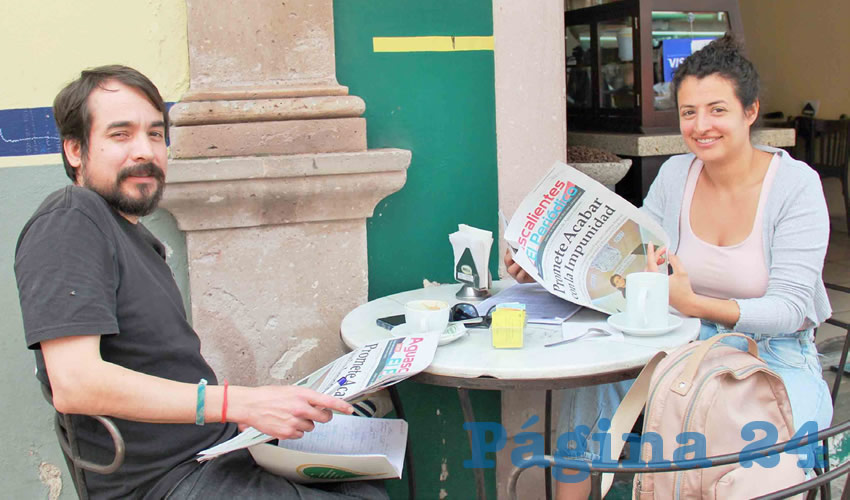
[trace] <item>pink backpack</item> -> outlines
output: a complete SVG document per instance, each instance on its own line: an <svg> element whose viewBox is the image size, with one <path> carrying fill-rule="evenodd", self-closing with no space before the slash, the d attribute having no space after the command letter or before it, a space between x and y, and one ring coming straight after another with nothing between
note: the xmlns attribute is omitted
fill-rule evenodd
<svg viewBox="0 0 850 500"><path fill-rule="evenodd" d="M659 353L648 363L624 398L611 422L612 456L617 457L623 447L623 433L629 433L641 409L645 408L640 461L644 463L661 459L678 461L741 452L748 446L753 449L790 440L794 434L791 406L782 379L758 357L758 345L749 337L734 332L683 346L668 354ZM805 480L804 471L797 464L800 457L792 453L780 453L771 467L764 467L769 461L762 458L747 468L738 463L708 468L672 472L635 474L633 493L635 499L721 499L750 498L782 489ZM749 353L717 341L730 336L747 338ZM764 426L773 426L779 433L774 441L761 445L757 442L765 437ZM603 496L611 484L613 474L604 474L602 484ZM746 441L741 435L745 426L756 431ZM695 454L700 436L685 433L699 433L703 437L704 449ZM663 453L657 450L657 442L662 443ZM758 420L767 424L752 424ZM656 452L650 444L655 441Z"/></svg>

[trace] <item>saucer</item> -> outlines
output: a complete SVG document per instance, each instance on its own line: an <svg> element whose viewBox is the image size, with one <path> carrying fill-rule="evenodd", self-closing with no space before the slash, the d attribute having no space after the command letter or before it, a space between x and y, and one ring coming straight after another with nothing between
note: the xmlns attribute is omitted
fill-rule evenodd
<svg viewBox="0 0 850 500"><path fill-rule="evenodd" d="M635 336L658 336L669 332L677 328L682 325L683 321L681 317L672 314L668 314L668 326L649 328L643 328L633 327L625 324L626 316L626 312L622 312L609 316L607 321L609 325L627 334Z"/></svg>
<svg viewBox="0 0 850 500"><path fill-rule="evenodd" d="M441 332L436 330L427 332L412 332L410 327L407 323L403 323L392 328L390 332L394 337L399 337L415 335L439 335L438 346L444 345L454 341L466 335L467 331L466 327L459 322L449 324L445 331Z"/></svg>

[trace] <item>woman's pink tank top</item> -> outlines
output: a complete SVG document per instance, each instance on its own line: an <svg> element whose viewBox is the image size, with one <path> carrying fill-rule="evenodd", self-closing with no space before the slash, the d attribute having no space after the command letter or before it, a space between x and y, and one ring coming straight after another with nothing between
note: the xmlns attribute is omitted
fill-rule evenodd
<svg viewBox="0 0 850 500"><path fill-rule="evenodd" d="M762 217L765 203L779 164L778 155L773 156L762 184L757 210L750 235L741 242L730 246L719 246L707 243L693 233L690 223L691 203L697 181L704 164L696 158L689 169L680 219L680 241L677 253L689 275L693 290L698 294L724 299L761 297L766 293L768 282L768 267L764 253Z"/></svg>

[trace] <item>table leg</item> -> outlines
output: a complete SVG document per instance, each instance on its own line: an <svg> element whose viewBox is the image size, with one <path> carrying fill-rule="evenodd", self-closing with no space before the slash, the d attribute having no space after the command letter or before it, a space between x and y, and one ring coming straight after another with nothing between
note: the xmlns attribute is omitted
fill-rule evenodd
<svg viewBox="0 0 850 500"><path fill-rule="evenodd" d="M475 422L474 414L469 395L468 389L458 388L457 390L462 411L465 422ZM486 493L484 475L484 470L480 468L473 468L475 478L477 494L477 498L481 500L486 500ZM471 430L469 430L470 451L474 450L478 448L474 442L476 434Z"/></svg>
<svg viewBox="0 0 850 500"><path fill-rule="evenodd" d="M548 388L545 392L544 428L544 454L551 456L551 431L552 425L551 421L552 403L552 391ZM546 500L551 500L552 496L552 480L551 467L544 471L545 475L545 496Z"/></svg>
<svg viewBox="0 0 850 500"><path fill-rule="evenodd" d="M413 454L412 452L410 435L408 432L407 443L405 453L405 464L409 493L408 498L412 500L416 499L416 487L414 469L412 459ZM396 387L394 385L387 388L397 417L402 420L406 419L401 400Z"/></svg>

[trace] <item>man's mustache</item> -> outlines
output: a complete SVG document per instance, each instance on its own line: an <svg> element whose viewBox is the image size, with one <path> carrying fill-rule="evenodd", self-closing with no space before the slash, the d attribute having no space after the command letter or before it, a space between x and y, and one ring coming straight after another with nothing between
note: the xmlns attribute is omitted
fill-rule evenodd
<svg viewBox="0 0 850 500"><path fill-rule="evenodd" d="M123 169L119 174L116 183L120 184L129 177L134 176L148 176L153 177L161 183L164 183L165 177L163 170L151 162L139 164Z"/></svg>

